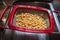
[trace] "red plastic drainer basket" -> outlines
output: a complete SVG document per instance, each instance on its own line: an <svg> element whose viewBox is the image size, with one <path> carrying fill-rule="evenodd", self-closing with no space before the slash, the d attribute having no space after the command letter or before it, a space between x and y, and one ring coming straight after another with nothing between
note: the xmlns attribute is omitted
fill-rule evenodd
<svg viewBox="0 0 60 40"><path fill-rule="evenodd" d="M50 33L54 31L54 25L55 27L54 23L54 20L51 12L49 12L51 11L45 8L34 6L22 5L15 5L12 10L8 18L8 25L10 29L15 30L26 32L30 32L39 33ZM16 9L31 9L39 11L47 12L49 17L49 20L50 24L49 29L44 30L32 29L24 28L17 26L13 25L14 16L16 11L18 10Z"/></svg>

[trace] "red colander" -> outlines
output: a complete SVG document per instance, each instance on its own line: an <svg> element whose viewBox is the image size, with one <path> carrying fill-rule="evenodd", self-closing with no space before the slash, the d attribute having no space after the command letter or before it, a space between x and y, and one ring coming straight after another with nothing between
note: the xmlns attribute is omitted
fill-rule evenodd
<svg viewBox="0 0 60 40"><path fill-rule="evenodd" d="M12 29L12 30L23 31L23 32L33 32L33 33L50 33L54 31L54 26L56 25L54 24L54 19L50 10L46 9L46 8L38 7L38 6L29 6L29 5L15 5L12 9L11 12L8 18L8 25L10 29ZM42 12L46 12L49 20L49 23L50 25L49 25L49 28L45 30L38 30L38 29L28 29L28 28L19 27L19 26L14 25L14 22L13 22L15 17L15 14L18 9L20 9L20 13L22 9L24 13L26 11L26 12L29 12L30 11L33 12L34 11L34 12L39 11L37 13L39 12L42 11ZM33 11L30 10L33 10ZM39 13L39 14L41 14ZM29 11L28 11L29 10ZM34 11L35 10L35 11ZM45 13L44 14L45 14Z"/></svg>

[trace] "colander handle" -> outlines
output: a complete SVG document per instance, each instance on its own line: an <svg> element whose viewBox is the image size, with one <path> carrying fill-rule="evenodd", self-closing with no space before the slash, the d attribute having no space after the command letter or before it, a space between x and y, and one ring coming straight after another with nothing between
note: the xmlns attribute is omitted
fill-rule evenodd
<svg viewBox="0 0 60 40"><path fill-rule="evenodd" d="M0 15L0 20L2 23L2 18L5 13L5 12L10 6L11 5L7 6L6 6L1 10ZM0 29L4 29L3 25L0 25Z"/></svg>
<svg viewBox="0 0 60 40"><path fill-rule="evenodd" d="M11 5L7 6L6 6L1 10L0 15L0 20L1 20L5 12L10 6Z"/></svg>

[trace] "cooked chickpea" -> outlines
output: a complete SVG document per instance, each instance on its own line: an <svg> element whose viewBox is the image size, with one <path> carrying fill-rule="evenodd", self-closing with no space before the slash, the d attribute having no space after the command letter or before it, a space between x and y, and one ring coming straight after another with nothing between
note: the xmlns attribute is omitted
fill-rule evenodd
<svg viewBox="0 0 60 40"><path fill-rule="evenodd" d="M42 30L47 29L47 25L46 22L43 17L40 16L36 14L26 13L22 13L16 16L17 19L16 20L16 25L22 27L20 26L24 27L23 26L27 28L29 28L32 29L30 28L37 29L41 29Z"/></svg>

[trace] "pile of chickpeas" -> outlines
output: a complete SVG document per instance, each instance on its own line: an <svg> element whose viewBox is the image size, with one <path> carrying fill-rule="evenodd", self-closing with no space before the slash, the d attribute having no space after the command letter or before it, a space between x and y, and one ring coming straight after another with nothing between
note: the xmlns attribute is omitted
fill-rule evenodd
<svg viewBox="0 0 60 40"><path fill-rule="evenodd" d="M46 22L43 17L40 16L36 14L26 13L21 13L17 15L16 16L16 25L22 27L30 29L36 29L43 30L47 29L47 25Z"/></svg>

